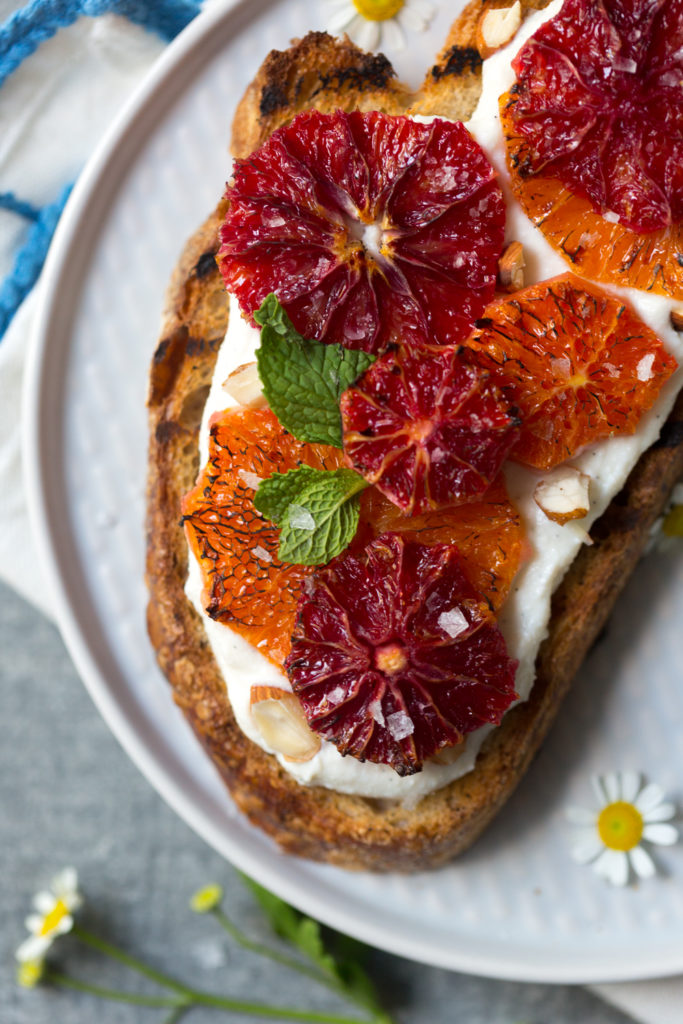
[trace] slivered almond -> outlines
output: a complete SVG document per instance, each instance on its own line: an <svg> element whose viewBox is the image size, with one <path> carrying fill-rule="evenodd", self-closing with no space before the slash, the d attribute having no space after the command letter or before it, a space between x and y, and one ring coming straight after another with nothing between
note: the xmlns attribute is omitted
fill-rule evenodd
<svg viewBox="0 0 683 1024"><path fill-rule="evenodd" d="M670 319L673 329L679 332L683 331L683 307L679 307L679 308L672 310L670 314Z"/></svg>
<svg viewBox="0 0 683 1024"><path fill-rule="evenodd" d="M462 742L453 746L443 748L431 759L437 763L446 766L453 764L460 758L463 753L466 745Z"/></svg>
<svg viewBox="0 0 683 1024"><path fill-rule="evenodd" d="M239 405L253 409L262 408L268 404L263 393L261 381L259 377L256 362L250 362L239 366L229 374L222 387Z"/></svg>
<svg viewBox="0 0 683 1024"><path fill-rule="evenodd" d="M250 708L252 716L266 744L273 750L283 755L287 761L303 762L311 759L318 751L321 745L320 738L310 728L298 699L293 693L276 687L261 685L251 686L250 701Z"/></svg>
<svg viewBox="0 0 683 1024"><path fill-rule="evenodd" d="M562 525L572 520L582 518L588 513L590 506L589 490L591 478L572 466L560 466L537 484L534 493L534 500L549 519Z"/></svg>
<svg viewBox="0 0 683 1024"><path fill-rule="evenodd" d="M489 9L484 12L478 21L476 36L476 45L481 57L485 59L509 42L520 27L521 21L521 7L520 0L516 0L512 6Z"/></svg>
<svg viewBox="0 0 683 1024"><path fill-rule="evenodd" d="M522 244L517 241L513 241L507 246L499 260L498 267L498 277L500 285L505 291L512 292L519 290L524 287L524 272L525 262Z"/></svg>

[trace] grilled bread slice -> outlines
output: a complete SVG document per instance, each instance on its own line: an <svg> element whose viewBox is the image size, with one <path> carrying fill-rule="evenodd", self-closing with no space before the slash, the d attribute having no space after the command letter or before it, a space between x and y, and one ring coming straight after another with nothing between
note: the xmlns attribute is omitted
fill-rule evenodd
<svg viewBox="0 0 683 1024"><path fill-rule="evenodd" d="M426 797L412 808L300 785L273 758L251 742L238 728L199 616L186 599L187 547L179 522L181 497L194 483L198 470L198 429L216 358L228 322L228 301L215 260L224 206L220 206L187 244L170 285L160 341L152 363L149 394L150 434L147 537L148 631L177 702L227 784L237 805L288 852L355 869L410 871L439 866L469 846L510 796L545 736L579 666L604 625L618 595L639 558L654 523L683 467L683 400L679 400L658 443L641 457L622 491L591 530L594 545L582 550L554 595L549 634L538 655L536 681L529 700L514 707L484 743L473 771ZM244 157L303 108L436 112L449 116L468 116L478 99L481 63L475 47L478 19L489 6L474 0L454 25L444 50L419 93L411 96L399 83L384 56L364 54L347 41L337 41L323 33L311 33L286 51L270 53L239 105L234 121L232 146L235 156Z"/></svg>

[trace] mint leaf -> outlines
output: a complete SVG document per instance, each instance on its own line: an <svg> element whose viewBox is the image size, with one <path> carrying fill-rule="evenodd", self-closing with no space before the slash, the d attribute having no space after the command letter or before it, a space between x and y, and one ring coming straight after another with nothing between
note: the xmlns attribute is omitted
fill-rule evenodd
<svg viewBox="0 0 683 1024"><path fill-rule="evenodd" d="M296 331L275 295L271 294L264 299L260 309L253 314L257 323L261 325L261 344L256 354L258 369L266 399L282 426L301 441L343 447L339 403L342 392L374 362L374 356L361 351L347 349L337 344L328 345L318 341L305 339Z"/></svg>
<svg viewBox="0 0 683 1024"><path fill-rule="evenodd" d="M359 518L359 494L367 485L366 481L352 470L342 468L330 471L301 466L284 474L274 474L260 484L254 499L255 508L281 527L278 557L285 562L308 565L326 564L347 547L357 530Z"/></svg>
<svg viewBox="0 0 683 1024"><path fill-rule="evenodd" d="M320 471L307 466L302 466L284 473L276 473L260 483L254 498L254 505L261 514L276 524L280 526L286 516L288 508L292 503L296 504L300 492L307 486L317 481Z"/></svg>

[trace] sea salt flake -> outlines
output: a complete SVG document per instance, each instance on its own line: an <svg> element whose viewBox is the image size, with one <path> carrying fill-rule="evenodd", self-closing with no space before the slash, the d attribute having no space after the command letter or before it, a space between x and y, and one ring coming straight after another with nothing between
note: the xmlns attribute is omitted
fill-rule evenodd
<svg viewBox="0 0 683 1024"><path fill-rule="evenodd" d="M259 545L252 548L254 556L263 561L268 562L272 562L273 559L271 554L265 549Z"/></svg>
<svg viewBox="0 0 683 1024"><path fill-rule="evenodd" d="M469 624L461 609L457 608L452 609L441 613L437 621L440 628L452 638L456 638L462 633L468 629Z"/></svg>
<svg viewBox="0 0 683 1024"><path fill-rule="evenodd" d="M394 740L398 741L412 734L415 728L413 721L404 711L399 711L387 716L386 723L389 732Z"/></svg>
<svg viewBox="0 0 683 1024"><path fill-rule="evenodd" d="M386 724L385 718L381 706L381 701L377 699L368 704L368 709L375 722L381 726Z"/></svg>
<svg viewBox="0 0 683 1024"><path fill-rule="evenodd" d="M654 376L653 369L653 365L655 356L652 352L643 356L637 365L636 371L638 380L642 382L645 382L649 380Z"/></svg>
<svg viewBox="0 0 683 1024"><path fill-rule="evenodd" d="M315 519L308 509L294 503L288 506L288 523L291 528L312 532L316 528Z"/></svg>
<svg viewBox="0 0 683 1024"><path fill-rule="evenodd" d="M248 487L256 491L263 479L254 473L242 469L238 469L238 475L244 484Z"/></svg>

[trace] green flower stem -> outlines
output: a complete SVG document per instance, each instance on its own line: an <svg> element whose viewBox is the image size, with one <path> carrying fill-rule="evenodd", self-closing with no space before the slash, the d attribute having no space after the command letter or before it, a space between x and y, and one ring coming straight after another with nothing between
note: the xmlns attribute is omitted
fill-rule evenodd
<svg viewBox="0 0 683 1024"><path fill-rule="evenodd" d="M67 988L93 995L103 999L149 1007L180 1009L188 1009L192 1004L192 1000L189 996L181 1000L177 997L167 996L153 996L113 990L90 984L62 973L47 969L43 978L48 982Z"/></svg>
<svg viewBox="0 0 683 1024"><path fill-rule="evenodd" d="M316 968L307 965L296 959L251 939L234 924L220 907L216 907L211 912L225 930L241 947L301 973L322 984L337 991L343 991L342 987L337 985L335 981Z"/></svg>
<svg viewBox="0 0 683 1024"><path fill-rule="evenodd" d="M374 1014L378 1014L377 1007L348 990L339 980L316 967L307 965L298 960L251 939L234 924L221 908L217 906L210 911L224 929L241 947L301 973L339 995ZM392 1018L380 1011L380 1015L372 1017L376 1024L392 1024Z"/></svg>
<svg viewBox="0 0 683 1024"><path fill-rule="evenodd" d="M188 989L187 994L181 998L170 996L151 996L113 990L90 984L49 969L44 976L46 980L61 986L96 996L103 999L156 1008L171 1008L174 1012L170 1019L177 1019L178 1013L183 1012L194 1006L205 1006L268 1019L284 1019L305 1024L369 1024L356 1019L312 1011L306 1011L293 1008L271 1006L243 1001Z"/></svg>
<svg viewBox="0 0 683 1024"><path fill-rule="evenodd" d="M118 961L160 985L177 992L184 996L194 995L191 989L174 979L154 969L122 950L92 934L78 924L74 924L72 934L87 945ZM170 1003L164 1005L176 1005Z"/></svg>

